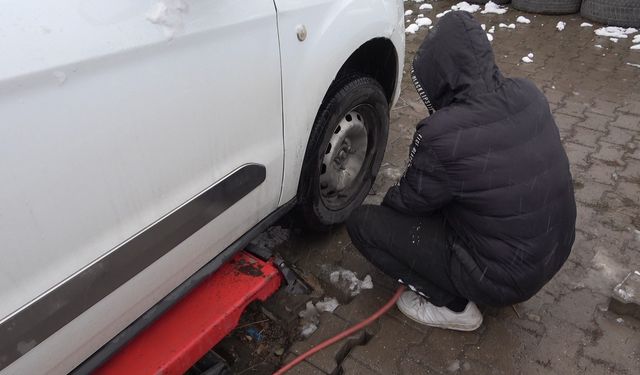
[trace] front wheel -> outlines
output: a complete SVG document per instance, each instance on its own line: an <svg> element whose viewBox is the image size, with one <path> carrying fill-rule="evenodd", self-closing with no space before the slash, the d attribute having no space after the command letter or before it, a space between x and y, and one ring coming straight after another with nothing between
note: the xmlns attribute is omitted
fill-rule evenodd
<svg viewBox="0 0 640 375"><path fill-rule="evenodd" d="M333 84L324 100L316 119L311 133L303 165L299 189L300 207L306 224L313 229L324 230L333 225L345 221L353 210L362 204L372 186L383 158L388 135L389 107L383 88L376 80L370 77L356 74L338 80Z"/></svg>

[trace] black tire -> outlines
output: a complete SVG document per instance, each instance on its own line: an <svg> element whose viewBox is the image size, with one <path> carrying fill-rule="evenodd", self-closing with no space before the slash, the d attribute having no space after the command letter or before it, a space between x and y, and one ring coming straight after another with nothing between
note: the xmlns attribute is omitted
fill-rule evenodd
<svg viewBox="0 0 640 375"><path fill-rule="evenodd" d="M305 155L298 190L299 208L307 228L319 231L328 230L332 225L344 222L355 208L359 207L370 191L383 158L388 136L389 108L384 89L374 78L353 73L334 82L329 90L317 115L314 123ZM350 187L344 191L344 196L336 194L335 201L330 201L325 192L321 192L320 182L322 174L326 173L326 164L323 171L323 160L328 149L330 141L340 131L338 125L350 118L348 114L355 110L360 114L366 133L367 149L360 169Z"/></svg>
<svg viewBox="0 0 640 375"><path fill-rule="evenodd" d="M531 13L550 14L571 14L579 12L582 0L513 0L512 5L515 9Z"/></svg>
<svg viewBox="0 0 640 375"><path fill-rule="evenodd" d="M591 20L614 26L627 27L633 27L640 28L640 1L636 0L584 0L582 4L581 11L582 16Z"/></svg>
<svg viewBox="0 0 640 375"><path fill-rule="evenodd" d="M505 5L511 2L511 0L491 0L492 1L497 4L500 5ZM471 3L480 4L486 4L489 0L470 0L469 2Z"/></svg>

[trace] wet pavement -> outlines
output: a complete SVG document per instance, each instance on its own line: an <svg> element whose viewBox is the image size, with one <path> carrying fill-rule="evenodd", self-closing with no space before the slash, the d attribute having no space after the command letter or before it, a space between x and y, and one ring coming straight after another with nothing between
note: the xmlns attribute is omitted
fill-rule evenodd
<svg viewBox="0 0 640 375"><path fill-rule="evenodd" d="M395 308L366 331L311 358L290 373L295 374L518 374L640 374L640 320L608 310L614 287L631 271L640 269L640 222L640 68L628 64L640 64L640 50L630 50L631 38L614 41L594 35L595 27L581 27L581 16L540 16L509 9L505 15L475 13L476 17L489 28L496 25L493 44L497 61L506 76L528 76L546 94L555 117L571 164L578 206L577 238L570 258L556 277L533 298L512 308L482 308L485 322L476 332L464 333L425 327L409 321ZM287 360L367 316L381 306L392 295L397 285L358 255L344 228L340 227L327 234L294 233L279 249L317 289L316 300L323 296L337 297L341 304L333 313L321 312L317 331L307 339L294 341L283 357ZM405 71L400 99L391 113L390 139L381 171L368 203L379 203L390 185L401 175L408 157L408 148L416 123L428 114L411 84L408 71L413 55L428 29L423 27L414 35L407 35ZM361 279L368 274L372 276L374 287L353 297L330 285L329 274L339 268L354 270ZM295 298L279 293L264 306L295 331L297 312L304 309L305 298ZM436 15L457 2L451 1L430 1L435 10L417 10L420 4L409 0L404 6L414 11L411 21L420 13L436 21ZM499 23L513 24L521 14L530 19L531 24L517 24L516 29L500 28ZM522 63L521 58L534 53L533 63ZM559 20L567 23L563 32L555 29Z"/></svg>

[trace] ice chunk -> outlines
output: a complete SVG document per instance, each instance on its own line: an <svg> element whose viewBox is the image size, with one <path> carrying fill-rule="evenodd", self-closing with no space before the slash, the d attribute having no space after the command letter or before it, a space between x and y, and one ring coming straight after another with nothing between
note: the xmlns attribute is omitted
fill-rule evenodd
<svg viewBox="0 0 640 375"><path fill-rule="evenodd" d="M566 22L560 21L559 21L556 26L556 29L557 27L558 31L562 31L564 30L566 26Z"/></svg>
<svg viewBox="0 0 640 375"><path fill-rule="evenodd" d="M485 5L484 10L480 13L485 14L491 13L496 14L503 14L507 12L507 8L506 7L504 8L491 1L488 1Z"/></svg>
<svg viewBox="0 0 640 375"><path fill-rule="evenodd" d="M332 312L339 306L339 302L334 298L325 297L323 301L321 301L317 302L315 306L318 311L321 312Z"/></svg>
<svg viewBox="0 0 640 375"><path fill-rule="evenodd" d="M487 31L490 33L494 33L495 31L495 26L493 26Z"/></svg>
<svg viewBox="0 0 640 375"><path fill-rule="evenodd" d="M584 27L593 27L593 25L592 24L587 22L584 22L579 26Z"/></svg>
<svg viewBox="0 0 640 375"><path fill-rule="evenodd" d="M526 56L521 58L522 62L527 63L531 63L533 62L532 58L528 57L530 56Z"/></svg>
<svg viewBox="0 0 640 375"><path fill-rule="evenodd" d="M470 13L474 13L480 10L480 6L476 4L472 5L465 1L464 1L452 6L451 9L457 11L465 11Z"/></svg>
<svg viewBox="0 0 640 375"><path fill-rule="evenodd" d="M492 42L494 38L492 34L488 33L486 34L489 41Z"/></svg>
<svg viewBox="0 0 640 375"><path fill-rule="evenodd" d="M594 45L594 47L599 48L603 48L603 46L599 44L595 44L597 45Z"/></svg>
<svg viewBox="0 0 640 375"><path fill-rule="evenodd" d="M507 27L510 29L515 29L516 27L517 26L513 23L509 24Z"/></svg>
<svg viewBox="0 0 640 375"><path fill-rule="evenodd" d="M417 18L415 22L419 27L424 26L428 26L432 25L432 21L428 18L426 17L422 17L424 18Z"/></svg>
<svg viewBox="0 0 640 375"><path fill-rule="evenodd" d="M308 322L303 324L301 329L301 333L300 333L303 338L307 338L311 336L318 328L317 324L312 323Z"/></svg>
<svg viewBox="0 0 640 375"><path fill-rule="evenodd" d="M523 16L518 16L516 20L517 23L529 24L531 23L530 19L527 18Z"/></svg>
<svg viewBox="0 0 640 375"><path fill-rule="evenodd" d="M432 10L433 8L434 7L430 4L424 4L420 5L419 9L422 10L426 9L427 10Z"/></svg>
<svg viewBox="0 0 640 375"><path fill-rule="evenodd" d="M366 275L363 280L358 279L356 275L353 271L342 269L338 269L340 270L335 271L330 274L330 279L331 283L340 288L344 290L352 296L358 295L363 289L373 289L373 284L370 275Z"/></svg>
<svg viewBox="0 0 640 375"><path fill-rule="evenodd" d="M407 16L409 16L413 14L413 10L408 10L406 11L405 11L404 15Z"/></svg>
<svg viewBox="0 0 640 375"><path fill-rule="evenodd" d="M529 53L527 56L531 59L533 59L534 55L533 53Z"/></svg>
<svg viewBox="0 0 640 375"><path fill-rule="evenodd" d="M418 31L419 27L417 24L413 23L412 23L405 29L405 33L414 34Z"/></svg>

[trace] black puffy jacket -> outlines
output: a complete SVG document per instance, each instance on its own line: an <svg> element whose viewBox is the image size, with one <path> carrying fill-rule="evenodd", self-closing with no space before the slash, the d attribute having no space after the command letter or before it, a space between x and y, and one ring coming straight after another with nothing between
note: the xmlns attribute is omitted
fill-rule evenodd
<svg viewBox="0 0 640 375"><path fill-rule="evenodd" d="M451 275L459 291L476 302L494 305L506 305L526 300L534 294L558 271L569 255L574 240L576 211L574 195L568 160L546 98L530 80L505 78L496 66L491 46L485 33L468 12L449 12L431 31L417 52L412 71L415 86L432 114L419 123L411 150L409 166L401 181L389 190L383 204L412 215L428 215L438 211L444 215L452 231L451 240L452 253Z"/></svg>

